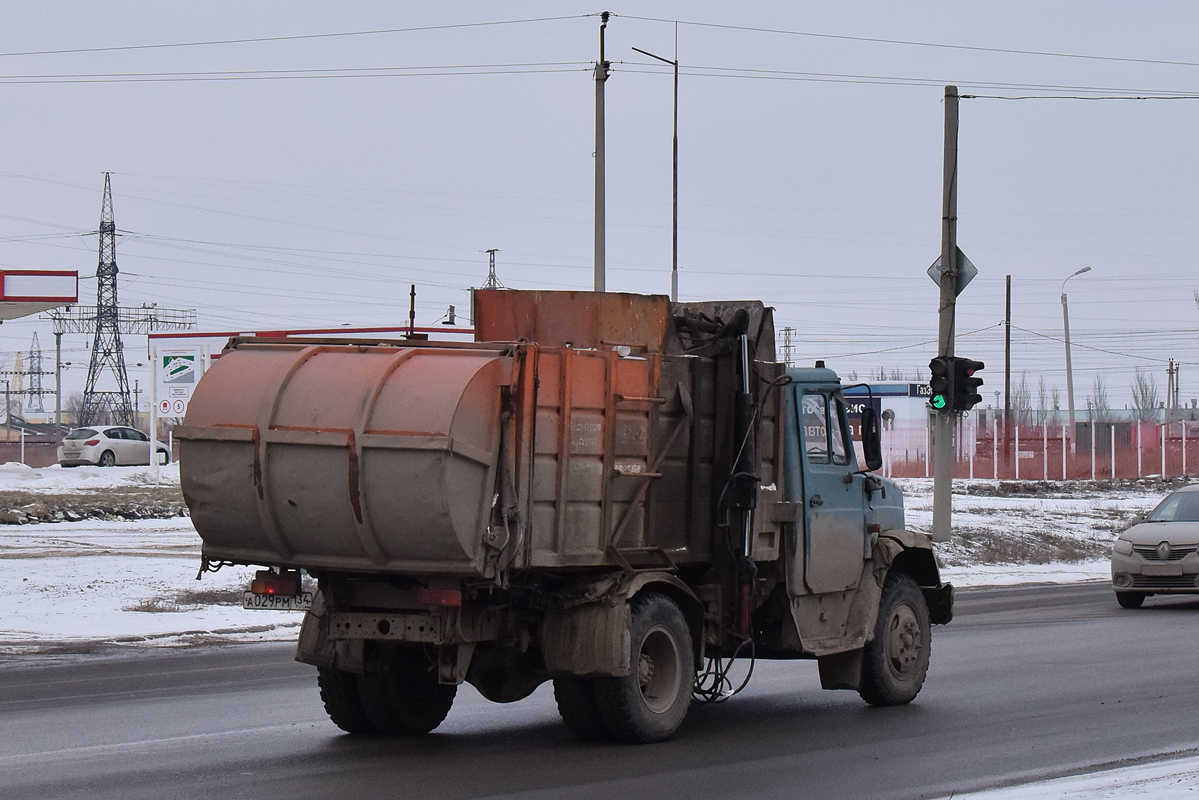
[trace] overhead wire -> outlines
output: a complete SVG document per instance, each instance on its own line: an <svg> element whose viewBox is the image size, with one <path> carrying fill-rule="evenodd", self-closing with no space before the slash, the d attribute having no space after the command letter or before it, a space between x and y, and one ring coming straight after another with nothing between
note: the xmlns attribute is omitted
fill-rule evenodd
<svg viewBox="0 0 1199 800"><path fill-rule="evenodd" d="M366 36L512 25L587 18L596 14L584 14L476 22L353 31L268 36L166 43L156 43L137 45L123 45L83 48L68 48L48 50L0 52L0 58L144 50L202 47L224 45L267 43Z"/></svg>

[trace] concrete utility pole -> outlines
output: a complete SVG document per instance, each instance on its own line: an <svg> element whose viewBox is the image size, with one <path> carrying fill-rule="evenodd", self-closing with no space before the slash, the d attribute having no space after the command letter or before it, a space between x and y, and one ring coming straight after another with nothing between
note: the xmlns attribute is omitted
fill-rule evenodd
<svg viewBox="0 0 1199 800"><path fill-rule="evenodd" d="M594 289L597 293L606 291L606 251L605 232L606 228L605 163L605 150L604 87L610 71L610 63L604 59L604 34L611 13L606 11L601 14L599 61L596 65L594 74L596 87L595 138L595 157L594 270Z"/></svg>
<svg viewBox="0 0 1199 800"><path fill-rule="evenodd" d="M62 331L54 331L55 339L56 354L55 369L55 422L57 429L55 433L56 439L61 436L62 417L61 392L61 376L62 366L61 351Z"/></svg>
<svg viewBox="0 0 1199 800"><path fill-rule="evenodd" d="M1009 430L1011 423L1011 399L1010 395L1011 373L1011 275L1006 275L1006 282L1005 348L1005 376L1004 399L1004 452L1005 460L1010 462L1011 454L1011 442Z"/></svg>
<svg viewBox="0 0 1199 800"><path fill-rule="evenodd" d="M955 317L958 272L956 232L957 220L957 206L958 116L959 96L957 86L945 86L945 103L941 272L938 329L938 356L954 357ZM954 411L951 403L936 412L934 451L934 500L932 540L940 542L949 541L951 536L952 484L954 461ZM954 371L950 370L948 396L954 397Z"/></svg>
<svg viewBox="0 0 1199 800"><path fill-rule="evenodd" d="M1092 270L1090 266L1086 266L1067 277L1062 283L1061 300L1063 311L1064 338L1066 362L1067 392L1068 398L1068 413L1070 448L1072 456L1076 451L1076 429L1075 406L1072 375L1071 353L1067 297L1065 289L1066 283L1072 278Z"/></svg>

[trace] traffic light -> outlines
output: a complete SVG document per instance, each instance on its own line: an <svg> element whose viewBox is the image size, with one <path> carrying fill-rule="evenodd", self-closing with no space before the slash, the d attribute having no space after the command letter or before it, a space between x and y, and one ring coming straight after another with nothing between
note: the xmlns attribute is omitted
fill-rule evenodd
<svg viewBox="0 0 1199 800"><path fill-rule="evenodd" d="M950 407L950 399L949 390L952 358L942 356L934 358L929 362L931 377L929 383L930 392L929 403L932 408L938 410L944 410Z"/></svg>
<svg viewBox="0 0 1199 800"><path fill-rule="evenodd" d="M975 377L975 373L984 369L984 362L959 357L953 359L954 365L954 390L953 407L955 411L968 411L983 400L982 396L978 392L978 388L984 383L980 377Z"/></svg>

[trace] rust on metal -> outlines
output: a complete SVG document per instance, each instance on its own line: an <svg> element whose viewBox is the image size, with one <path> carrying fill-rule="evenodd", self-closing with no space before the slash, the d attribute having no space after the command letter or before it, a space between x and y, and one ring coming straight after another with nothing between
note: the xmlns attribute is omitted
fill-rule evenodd
<svg viewBox="0 0 1199 800"><path fill-rule="evenodd" d="M505 290L476 290L475 295L475 328L477 341L533 341L545 346L597 349L623 345L650 353L664 353L667 334L670 326L670 301L666 296L613 293L575 292L517 292Z"/></svg>

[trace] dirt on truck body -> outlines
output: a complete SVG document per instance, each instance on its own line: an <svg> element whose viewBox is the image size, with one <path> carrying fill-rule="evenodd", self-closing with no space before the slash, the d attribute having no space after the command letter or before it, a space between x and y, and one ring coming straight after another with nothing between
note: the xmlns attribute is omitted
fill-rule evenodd
<svg viewBox="0 0 1199 800"><path fill-rule="evenodd" d="M197 387L180 439L182 489L202 539L205 569L229 563L265 565L254 591L293 592L302 570L318 579L319 590L301 629L297 659L318 666L321 696L334 722L351 733L425 733L448 714L458 684L467 680L490 700L511 703L551 679L564 722L580 738L646 742L668 738L680 726L692 699L721 699L733 691L727 668L733 658L816 658L824 687L856 689L871 704L907 703L917 695L928 667L930 624L950 621L953 588L941 582L928 537L905 530L899 487L858 467L839 379L824 366L788 371L775 358L772 310L757 302L674 304L659 295L501 291L475 293L476 342L234 339ZM862 421L866 466L878 467L878 420L869 406Z"/></svg>

